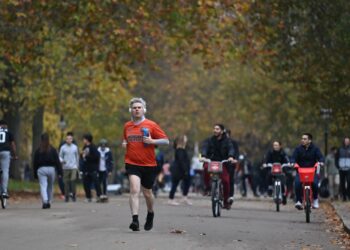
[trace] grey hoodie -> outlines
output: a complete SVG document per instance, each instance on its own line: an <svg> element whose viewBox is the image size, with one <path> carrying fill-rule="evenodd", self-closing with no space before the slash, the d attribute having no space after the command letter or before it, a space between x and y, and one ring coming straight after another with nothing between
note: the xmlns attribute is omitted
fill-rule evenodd
<svg viewBox="0 0 350 250"><path fill-rule="evenodd" d="M66 143L62 145L59 153L59 157L62 164L63 169L78 169L79 163L79 152L78 147L74 144L73 143L69 145L69 144Z"/></svg>

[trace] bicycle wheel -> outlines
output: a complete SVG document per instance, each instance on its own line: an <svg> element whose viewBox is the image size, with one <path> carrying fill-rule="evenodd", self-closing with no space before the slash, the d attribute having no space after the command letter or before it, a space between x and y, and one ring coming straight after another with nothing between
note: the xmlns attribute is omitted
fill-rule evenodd
<svg viewBox="0 0 350 250"><path fill-rule="evenodd" d="M306 202L305 206L306 222L309 223L310 221L311 205L310 195L310 191L311 190L307 189L305 191L305 204Z"/></svg>
<svg viewBox="0 0 350 250"><path fill-rule="evenodd" d="M218 211L217 216L220 217L221 215L221 209L223 205L224 200L223 196L224 198L223 193L223 185L221 181L219 179L218 184L218 189L219 199L217 211Z"/></svg>
<svg viewBox="0 0 350 250"><path fill-rule="evenodd" d="M212 212L214 217L218 217L220 213L219 196L219 185L218 181L213 181L212 183L211 192L212 208Z"/></svg>
<svg viewBox="0 0 350 250"><path fill-rule="evenodd" d="M276 211L279 212L280 210L280 194L281 190L280 189L280 185L275 182L275 197Z"/></svg>

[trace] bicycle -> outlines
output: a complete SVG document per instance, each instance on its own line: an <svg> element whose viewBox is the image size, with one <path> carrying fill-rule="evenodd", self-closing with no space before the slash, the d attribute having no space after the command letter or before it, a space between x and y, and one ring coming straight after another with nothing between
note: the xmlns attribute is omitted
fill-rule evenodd
<svg viewBox="0 0 350 250"><path fill-rule="evenodd" d="M320 174L320 163L318 162L312 167L301 167L297 164L294 165L294 168L298 171L300 179L301 185L302 183L303 195L303 204L305 212L306 218L306 222L309 223L310 221L311 208L313 200L312 185L314 181L315 173L315 168L316 170L316 174Z"/></svg>
<svg viewBox="0 0 350 250"><path fill-rule="evenodd" d="M7 201L8 197L3 195L3 192L0 193L0 197L1 205L2 209L6 209L7 205ZM0 171L0 185L2 182L2 175L3 171L1 169Z"/></svg>
<svg viewBox="0 0 350 250"><path fill-rule="evenodd" d="M290 165L289 163L285 163L281 165L282 164L275 162L277 163L272 163L266 164L265 168L266 167L271 167L271 173L274 179L273 189L274 193L273 197L276 207L276 211L279 212L280 210L280 205L282 202L282 183L284 175L283 170L284 167L289 167Z"/></svg>
<svg viewBox="0 0 350 250"><path fill-rule="evenodd" d="M221 179L220 176L223 171L223 164L227 162L228 162L228 160L218 161L213 161L205 159L203 159L203 161L208 163L208 172L210 173L211 181L211 195L212 209L213 217L220 217L221 215L221 209L223 206L224 201L223 190L223 184Z"/></svg>

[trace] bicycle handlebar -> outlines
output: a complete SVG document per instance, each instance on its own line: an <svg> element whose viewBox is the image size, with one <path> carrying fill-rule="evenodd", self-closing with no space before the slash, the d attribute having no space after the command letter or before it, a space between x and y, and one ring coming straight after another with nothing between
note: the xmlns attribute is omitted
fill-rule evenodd
<svg viewBox="0 0 350 250"><path fill-rule="evenodd" d="M272 167L274 164L280 164L282 168L287 167L292 167L290 163L286 163L282 164L278 163L266 163L268 164L264 163L262 166L262 168Z"/></svg>
<svg viewBox="0 0 350 250"><path fill-rule="evenodd" d="M205 162L209 163L213 161L211 160L206 158L202 158L201 157L200 162ZM224 160L219 162L222 164L230 161L228 160Z"/></svg>
<svg viewBox="0 0 350 250"><path fill-rule="evenodd" d="M325 165L324 164L323 162L316 162L313 167L316 169L316 174L318 175L320 174L320 170L321 166ZM294 163L294 168L297 169L301 167L296 163Z"/></svg>

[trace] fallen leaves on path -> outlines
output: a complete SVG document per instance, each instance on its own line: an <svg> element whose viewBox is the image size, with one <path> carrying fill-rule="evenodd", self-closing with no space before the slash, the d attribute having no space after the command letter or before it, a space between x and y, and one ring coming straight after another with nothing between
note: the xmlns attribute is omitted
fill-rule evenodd
<svg viewBox="0 0 350 250"><path fill-rule="evenodd" d="M327 232L331 232L336 233L337 237L332 239L331 242L334 245L336 245L342 249L350 249L350 236L344 229L343 224L341 220L336 213L336 212L332 206L328 203L322 203L321 206L324 211L326 216L325 221L329 228L325 231Z"/></svg>
<svg viewBox="0 0 350 250"><path fill-rule="evenodd" d="M183 234L187 232L185 230L177 229L173 229L169 232L171 233L178 234Z"/></svg>

